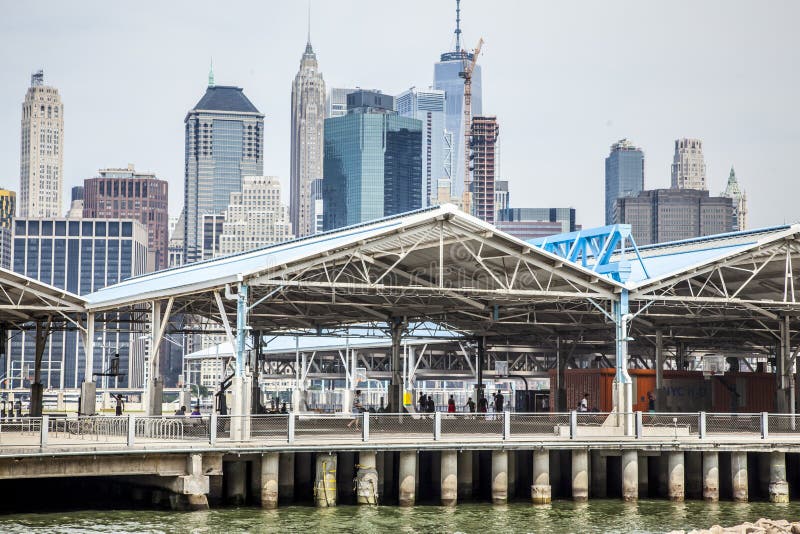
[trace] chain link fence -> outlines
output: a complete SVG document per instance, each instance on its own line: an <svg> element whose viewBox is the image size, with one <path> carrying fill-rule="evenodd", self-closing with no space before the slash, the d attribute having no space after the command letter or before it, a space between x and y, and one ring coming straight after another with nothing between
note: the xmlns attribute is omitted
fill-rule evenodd
<svg viewBox="0 0 800 534"><path fill-rule="evenodd" d="M510 430L511 438L526 436L569 436L570 417L569 413L510 413Z"/></svg>
<svg viewBox="0 0 800 534"><path fill-rule="evenodd" d="M651 428L668 429L673 430L678 435L695 435L699 434L700 422L700 413L649 413L642 413L642 427L645 429Z"/></svg>
<svg viewBox="0 0 800 534"><path fill-rule="evenodd" d="M734 413L726 414L708 413L706 416L706 433L710 434L714 433L719 434L761 434L761 414L756 414Z"/></svg>
<svg viewBox="0 0 800 534"><path fill-rule="evenodd" d="M322 439L337 440L362 440L362 431L361 427L363 419L362 414L355 415L343 414L296 414L295 421L295 441L310 441Z"/></svg>
<svg viewBox="0 0 800 534"><path fill-rule="evenodd" d="M768 430L770 435L775 434L800 434L800 415L794 414L768 414Z"/></svg>
<svg viewBox="0 0 800 534"><path fill-rule="evenodd" d="M502 439L504 426L504 413L443 413L441 416L441 433L442 439L445 439L457 437L462 440L474 438L475 439L482 439L493 438Z"/></svg>
<svg viewBox="0 0 800 534"><path fill-rule="evenodd" d="M263 414L261 415L255 415L251 416L250 425L250 439L253 441L286 441L288 436L288 424L289 416L286 414Z"/></svg>
<svg viewBox="0 0 800 534"><path fill-rule="evenodd" d="M400 414L391 414L381 413L377 414L369 413L369 431L370 439L385 439L390 438L394 440L409 440L432 439L434 434L434 414L412 414L408 413Z"/></svg>
<svg viewBox="0 0 800 534"><path fill-rule="evenodd" d="M0 445L26 445L36 441L41 431L41 423L42 419L37 417L21 417L17 418L6 418L0 419Z"/></svg>

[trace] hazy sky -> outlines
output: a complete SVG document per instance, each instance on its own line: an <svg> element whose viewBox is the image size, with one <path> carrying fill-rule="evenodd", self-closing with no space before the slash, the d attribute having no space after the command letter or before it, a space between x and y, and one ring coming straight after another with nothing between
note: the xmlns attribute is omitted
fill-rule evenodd
<svg viewBox="0 0 800 534"><path fill-rule="evenodd" d="M748 195L751 228L800 220L798 157L800 146L800 1L541 1L463 0L462 13L465 42L471 49L481 35L486 42L482 56L484 114L496 114L500 123L501 177L510 181L512 207L572 206L578 209L578 222L586 226L603 224L604 160L613 141L626 136L646 151L646 188L669 187L673 140L681 136L703 138L712 194L723 190L731 163ZM20 108L32 70L45 69L45 83L59 88L65 107L65 210L70 188L95 174L97 169L135 163L138 170L151 170L170 182L170 212L177 215L183 203L184 117L206 90L209 61L213 55L217 84L239 85L265 116L265 174L280 176L288 199L290 112L290 87L306 42L307 1L191 1L81 2L0 0L0 187L19 190ZM312 40L327 86L375 87L394 95L411 86L426 87L432 83L433 63L453 44L454 0L315 0L312 5Z"/></svg>

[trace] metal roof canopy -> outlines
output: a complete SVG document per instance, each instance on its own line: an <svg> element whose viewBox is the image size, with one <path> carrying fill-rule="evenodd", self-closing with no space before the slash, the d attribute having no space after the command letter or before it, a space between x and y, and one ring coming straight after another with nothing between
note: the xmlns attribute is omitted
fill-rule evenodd
<svg viewBox="0 0 800 534"><path fill-rule="evenodd" d="M315 331L371 321L387 322L394 316L416 321L434 321L464 332L490 334L502 320L520 312L527 329L536 328L537 322L530 315L533 306L580 305L591 299L597 302L612 300L622 285L601 275L525 243L449 205L445 205L271 246L266 248L137 277L86 296L89 310L99 312L137 306L152 301L173 300L171 314L188 314L219 320L220 302L233 323L236 314L235 287L241 283L249 287L248 325L265 333L285 331Z"/></svg>
<svg viewBox="0 0 800 534"><path fill-rule="evenodd" d="M73 323L77 315L85 313L85 300L79 296L0 267L0 323L5 323L16 329L24 329L23 322L50 320L54 322L67 321Z"/></svg>

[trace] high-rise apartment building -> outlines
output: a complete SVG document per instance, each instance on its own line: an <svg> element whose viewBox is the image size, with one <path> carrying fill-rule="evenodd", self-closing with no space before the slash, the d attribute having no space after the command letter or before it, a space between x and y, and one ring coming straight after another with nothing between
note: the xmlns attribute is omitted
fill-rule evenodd
<svg viewBox="0 0 800 534"><path fill-rule="evenodd" d="M212 73L206 93L187 115L185 121L184 248L184 262L189 263L201 260L203 245L203 219L205 215L221 214L227 207L231 193L241 191L242 176L263 176L263 133L264 117L237 86L215 86Z"/></svg>
<svg viewBox="0 0 800 534"><path fill-rule="evenodd" d="M580 225L576 224L576 210L572 208L508 208L498 210L495 226L499 229L525 241L549 236L562 233L573 232L581 229Z"/></svg>
<svg viewBox="0 0 800 534"><path fill-rule="evenodd" d="M420 208L422 200L422 164L421 160L422 124L418 119L399 116L394 110L393 97L376 92L360 91L348 95L348 115L325 119L325 145L323 191L324 217L324 229L329 230Z"/></svg>
<svg viewBox="0 0 800 534"><path fill-rule="evenodd" d="M697 139L682 138L675 141L675 146L672 166L671 169L671 189L684 189L707 190L706 171L701 140Z"/></svg>
<svg viewBox="0 0 800 534"><path fill-rule="evenodd" d="M471 186L472 190L472 211L475 216L489 223L494 223L495 207L495 185L497 162L496 150L499 133L499 126L495 116L481 116L477 115L472 117L471 130L471 145L473 170Z"/></svg>
<svg viewBox="0 0 800 534"><path fill-rule="evenodd" d="M53 87L44 85L44 72L40 70L31 76L31 82L22 105L20 189L19 201L21 217L61 217L62 211L64 124L64 110L58 90Z"/></svg>
<svg viewBox="0 0 800 534"><path fill-rule="evenodd" d="M733 166L731 166L727 184L725 191L720 196L732 199L733 214L731 231L741 231L746 229L747 225L747 201L745 192L740 187Z"/></svg>
<svg viewBox="0 0 800 534"><path fill-rule="evenodd" d="M299 70L293 82L291 102L292 110L291 137L290 215L292 228L299 237L314 233L313 208L311 204L311 185L314 180L322 177L324 124L326 91L322 74L318 69L318 63L309 39L305 51L301 59Z"/></svg>
<svg viewBox="0 0 800 534"><path fill-rule="evenodd" d="M464 142L464 80L460 75L464 70L464 62L472 62L473 54L462 49L460 22L460 6L457 1L457 9L455 38L455 46L453 50L441 54L440 61L434 65L434 88L445 92L446 98L446 109L445 128L451 135L452 151L452 160L451 173L447 178L451 180L452 197L458 199L463 198L464 188L464 157L465 151ZM477 64L472 74L471 109L473 116L482 115L482 82L481 65Z"/></svg>
<svg viewBox="0 0 800 534"><path fill-rule="evenodd" d="M168 225L169 221L168 206L168 182L157 178L153 173L136 171L132 163L125 168L111 168L98 170L98 177L86 179L84 183L83 200L83 218L137 219L148 229L148 272L168 267Z"/></svg>
<svg viewBox="0 0 800 534"><path fill-rule="evenodd" d="M439 179L445 179L445 92L441 90L428 89L422 90L412 87L395 98L395 106L399 115L419 119L422 123L422 182L421 186L423 194L422 203L424 207L435 204L437 199L437 187Z"/></svg>
<svg viewBox="0 0 800 534"><path fill-rule="evenodd" d="M281 186L278 178L269 176L245 176L241 192L231 194L231 201L225 213L222 232L219 241L220 255L224 255L242 252L293 239L292 229L287 209L281 202Z"/></svg>
<svg viewBox="0 0 800 534"><path fill-rule="evenodd" d="M723 197L710 197L709 191L690 189L681 190L671 189L644 190L635 197L622 197L617 202L616 222L631 225L633 238L638 245L644 245L711 235L730 231L732 227L733 213L732 199Z"/></svg>
<svg viewBox="0 0 800 534"><path fill-rule="evenodd" d="M636 147L627 139L623 139L611 145L610 154L605 160L605 224L610 225L614 223L614 216L615 206L618 198L635 196L644 189L644 154L641 148Z"/></svg>
<svg viewBox="0 0 800 534"><path fill-rule="evenodd" d="M17 218L14 225L13 248L13 271L65 290L82 295L145 273L147 254L147 231L138 221L113 219L86 219L80 220ZM84 349L77 329L64 332L52 332L49 336L42 363L42 380L46 388L78 388L84 378ZM108 386L133 387L142 386L145 344L123 323L119 328L98 330L94 359L97 369L115 353L120 354L120 369L125 375L117 378L105 377ZM30 331L22 331L12 337L10 354L5 371L12 387L26 387L34 368L35 334Z"/></svg>

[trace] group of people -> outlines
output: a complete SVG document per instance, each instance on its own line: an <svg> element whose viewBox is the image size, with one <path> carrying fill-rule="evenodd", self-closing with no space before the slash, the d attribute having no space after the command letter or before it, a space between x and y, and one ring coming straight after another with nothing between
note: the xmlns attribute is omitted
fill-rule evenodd
<svg viewBox="0 0 800 534"><path fill-rule="evenodd" d="M174 416L186 416L187 409L185 406L181 406L178 410L175 411ZM201 416L200 407L199 405L196 405L190 415L193 417L197 417Z"/></svg>
<svg viewBox="0 0 800 534"><path fill-rule="evenodd" d="M473 401L472 397L469 397L464 407L466 412L475 413L476 411L480 413L488 413L490 406L494 412L503 412L505 399L502 391L499 390L492 394L491 404L485 396L480 397L477 404ZM432 396L421 393L418 402L418 412L423 413L432 413L436 411L436 406ZM454 396L450 395L448 399L447 408L447 413L454 413L457 411Z"/></svg>
<svg viewBox="0 0 800 534"><path fill-rule="evenodd" d="M436 407L435 402L432 396L421 393L418 402L418 412L423 413L432 413L436 411ZM455 406L454 401L453 402L453 406ZM453 399L452 395L450 398Z"/></svg>

